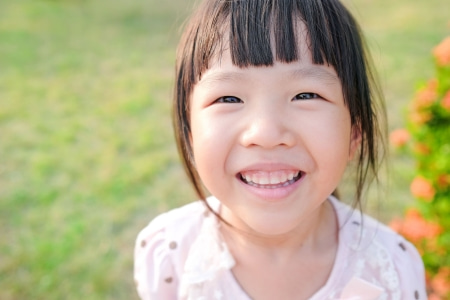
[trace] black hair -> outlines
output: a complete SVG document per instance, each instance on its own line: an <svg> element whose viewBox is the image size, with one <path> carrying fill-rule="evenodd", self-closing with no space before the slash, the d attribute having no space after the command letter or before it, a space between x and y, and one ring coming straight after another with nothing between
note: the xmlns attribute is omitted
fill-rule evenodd
<svg viewBox="0 0 450 300"><path fill-rule="evenodd" d="M384 131L378 119L385 117L383 98L372 72L369 56L360 28L350 12L337 0L204 0L191 18L184 31L177 54L173 120L176 139L180 154L188 176L200 198L205 199L205 192L193 161L192 146L190 140L190 97L194 86L208 68L210 63L226 49L230 50L232 61L236 66L243 68L251 66L271 66L276 61L290 63L298 60L300 54L297 48L297 39L302 33L298 31L297 22L303 22L307 31L307 39L314 64L328 64L334 68L341 82L344 99L350 113L352 128L360 132L361 140L358 156L355 176L356 180L354 206L359 205L363 193L370 182L376 178L385 149Z"/></svg>

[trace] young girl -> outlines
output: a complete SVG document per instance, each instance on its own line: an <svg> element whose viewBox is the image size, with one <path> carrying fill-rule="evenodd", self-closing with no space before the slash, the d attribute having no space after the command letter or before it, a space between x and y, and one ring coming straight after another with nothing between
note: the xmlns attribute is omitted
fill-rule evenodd
<svg viewBox="0 0 450 300"><path fill-rule="evenodd" d="M176 91L174 105L174 122L178 145L189 177L202 200L161 215L152 221L138 236L135 252L135 279L141 299L355 299L426 299L423 264L415 248L401 237L376 221L333 197L349 161L354 161L355 195L354 208L358 205L365 186L371 174L376 175L380 146L379 105L374 105L376 96L359 29L349 12L336 0L204 0L189 23L179 46L176 74Z"/></svg>

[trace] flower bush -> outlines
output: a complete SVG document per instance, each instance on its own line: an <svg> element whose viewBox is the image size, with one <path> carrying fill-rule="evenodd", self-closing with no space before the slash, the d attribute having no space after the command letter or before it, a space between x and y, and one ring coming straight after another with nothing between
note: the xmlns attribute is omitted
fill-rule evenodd
<svg viewBox="0 0 450 300"><path fill-rule="evenodd" d="M414 157L417 164L415 177L411 183L410 189L412 194L417 200L417 206L406 211L404 219L394 219L390 226L415 244L422 256L426 269L429 299L450 299L450 37L446 37L433 51L437 76L419 88L411 104L409 114L408 129L399 129L392 132L390 136L390 141L393 146L399 148L406 148Z"/></svg>

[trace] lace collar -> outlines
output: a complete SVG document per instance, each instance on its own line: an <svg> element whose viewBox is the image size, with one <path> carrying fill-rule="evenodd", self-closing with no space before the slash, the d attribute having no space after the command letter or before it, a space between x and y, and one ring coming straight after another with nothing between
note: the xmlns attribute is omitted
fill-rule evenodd
<svg viewBox="0 0 450 300"><path fill-rule="evenodd" d="M214 214L206 212L199 234L190 249L185 264L180 284L180 299L196 300L207 299L239 299L252 300L238 284L231 271L236 263L219 232L220 223ZM358 214L352 215L352 211L342 204L335 198L330 197L330 201L335 209L340 228L338 249L332 271L326 284L309 299L355 300L362 299L368 300L378 299L385 289L362 278L356 274L352 277L342 286L336 287L337 278L343 277L341 273L344 269L342 258L348 250L358 251L367 236L362 230L352 230L352 234L344 233L343 227L347 226L349 222L356 222L362 216ZM207 202L214 211L219 212L221 203L214 197L210 197Z"/></svg>

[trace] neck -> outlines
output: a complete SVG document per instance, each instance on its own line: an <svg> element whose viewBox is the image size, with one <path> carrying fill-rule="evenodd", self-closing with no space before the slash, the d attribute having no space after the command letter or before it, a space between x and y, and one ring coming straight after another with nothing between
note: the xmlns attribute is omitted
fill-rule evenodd
<svg viewBox="0 0 450 300"><path fill-rule="evenodd" d="M224 207L220 213L226 221L231 220L230 225L224 224L221 227L221 231L231 251L235 257L249 253L253 253L253 255L261 255L272 260L279 261L287 261L296 256L311 253L319 253L333 249L337 246L337 236L338 228L336 215L332 206L327 200L309 218L302 221L297 227L290 231L282 234L274 235L264 235L252 230L242 222L238 222L229 217L231 213Z"/></svg>

